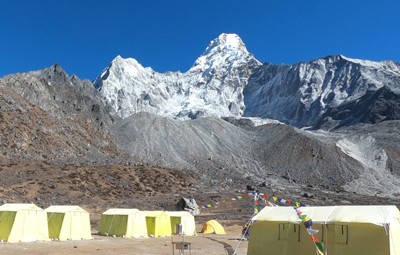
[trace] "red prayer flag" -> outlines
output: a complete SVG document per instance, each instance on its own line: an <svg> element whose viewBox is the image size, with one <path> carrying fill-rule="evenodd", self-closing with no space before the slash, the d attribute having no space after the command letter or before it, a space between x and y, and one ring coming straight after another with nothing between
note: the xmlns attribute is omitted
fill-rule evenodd
<svg viewBox="0 0 400 255"><path fill-rule="evenodd" d="M319 242L319 241L314 235L310 235L310 236L314 243L315 242Z"/></svg>

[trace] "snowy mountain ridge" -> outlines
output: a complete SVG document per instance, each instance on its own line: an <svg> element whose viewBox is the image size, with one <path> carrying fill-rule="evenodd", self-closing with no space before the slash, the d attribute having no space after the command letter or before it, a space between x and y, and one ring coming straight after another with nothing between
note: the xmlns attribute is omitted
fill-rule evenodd
<svg viewBox="0 0 400 255"><path fill-rule="evenodd" d="M267 63L260 67L251 77L244 91L246 109L244 116L276 119L288 124L299 127L313 126L318 121L319 117L329 109L360 98L370 91L376 91L386 85L394 92L398 92L400 88L400 64L390 61L377 62L347 58L341 55L337 55L291 65L275 65Z"/></svg>
<svg viewBox="0 0 400 255"><path fill-rule="evenodd" d="M248 79L255 68L261 65L247 50L241 39L236 34L222 34L216 39L210 42L204 53L197 59L192 67L185 73L175 72L159 73L150 68L145 68L134 59L130 58L124 59L118 55L94 82L95 86L99 89L102 95L113 108L118 116L125 118L137 112L145 111L167 117L185 119L209 116L233 116L238 117L242 115L244 111L243 89L247 84Z"/></svg>
<svg viewBox="0 0 400 255"><path fill-rule="evenodd" d="M349 58L342 55L335 55L291 65L276 65L268 63L262 64L247 50L245 45L237 34L222 34L217 38L211 41L204 52L186 73L174 72L158 73L149 67L145 68L134 59L117 56L96 80L94 84L99 90L102 96L114 109L116 115L125 118L137 112L143 111L182 120L210 116L237 117L254 117L277 120L298 127L306 127L315 125L326 111L351 101L359 99L369 91L374 91L386 86L396 93L400 92L400 64L392 61L379 62Z"/></svg>

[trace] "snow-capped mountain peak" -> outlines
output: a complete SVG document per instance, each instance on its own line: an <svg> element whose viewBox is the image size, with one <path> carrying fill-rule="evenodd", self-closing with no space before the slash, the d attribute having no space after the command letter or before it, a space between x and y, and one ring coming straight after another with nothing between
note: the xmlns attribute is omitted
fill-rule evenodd
<svg viewBox="0 0 400 255"><path fill-rule="evenodd" d="M351 58L341 55L332 55L306 62L290 65L261 64L248 50L238 35L224 33L210 42L204 52L187 72L183 73L178 72L158 73L149 67L145 68L134 59L117 56L94 83L103 96L114 109L117 115L125 118L137 112L144 111L178 119L185 119L209 116L240 117L256 117L274 119L299 127L307 127L314 126L322 115L330 109L334 109L343 104L359 99L367 93L386 86L393 92L400 93L400 64L392 61L374 61Z"/></svg>
<svg viewBox="0 0 400 255"><path fill-rule="evenodd" d="M131 58L127 58L125 59L118 55L112 62L112 64L115 68L122 72L127 72L129 75L134 76L138 75L141 73L145 72L145 68L135 59Z"/></svg>
<svg viewBox="0 0 400 255"><path fill-rule="evenodd" d="M248 61L250 58L255 60L257 64L261 64L249 53L245 45L239 36L235 34L227 34L223 33L217 38L211 41L208 46L204 52L195 62L192 68L192 71L195 70L199 72L208 70L211 68L225 68L236 62L239 64L244 61Z"/></svg>
<svg viewBox="0 0 400 255"><path fill-rule="evenodd" d="M118 55L95 81L95 85L100 91L103 96L115 110L118 115L124 118L140 111L146 111L169 117L181 119L194 118L211 115L240 117L244 112L244 104L242 91L247 82L250 75L261 63L257 60L247 51L246 47L238 35L234 34L222 34L217 38L211 41L205 51L195 62L191 69L184 73L176 72L158 73L150 68L145 68L133 58L124 59Z"/></svg>
<svg viewBox="0 0 400 255"><path fill-rule="evenodd" d="M203 54L203 55L207 55L211 52L216 51L237 50L243 51L247 53L248 53L246 47L240 37L236 34L229 34L223 33L217 38L211 41Z"/></svg>

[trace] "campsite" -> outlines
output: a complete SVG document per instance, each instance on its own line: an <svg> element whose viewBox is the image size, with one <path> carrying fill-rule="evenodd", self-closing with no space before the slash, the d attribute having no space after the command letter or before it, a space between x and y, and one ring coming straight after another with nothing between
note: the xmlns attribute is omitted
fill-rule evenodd
<svg viewBox="0 0 400 255"><path fill-rule="evenodd" d="M274 230L285 230L287 235L278 243L270 242L269 253L274 251L271 247L280 247L288 252L295 250L300 252L315 251L315 244L309 236L300 218L283 219L284 222L266 223L255 223L251 228L249 240L241 240L243 228L257 211L261 216L265 208L291 211L290 217L296 216L294 207L304 208L352 205L400 205L397 200L374 196L365 196L343 191L323 191L314 187L304 187L300 190L293 186L248 185L238 182L236 190L222 191L218 186L206 189L202 186L179 186L178 184L165 186L162 179L149 176L148 180L159 180L146 183L142 190L134 192L125 188L121 194L114 194L111 189L102 188L109 195L99 196L83 197L76 193L58 197L61 202L57 205L45 196L53 193L45 191L43 200L25 201L17 198L2 206L4 212L0 212L0 219L10 222L13 217L25 220L27 228L17 228L20 234L39 230L45 232L43 228L46 224L46 213L49 226L47 235L35 242L29 235L7 240L4 236L4 229L0 226L0 254L53 254L57 255L82 254L178 254L179 250L173 247L173 242L190 242L191 254L205 254L251 255L260 253L256 249L266 249L261 245L267 243L266 239L258 240L250 235L258 232L260 236L271 235L278 239L279 233L274 232L268 233L258 227L267 224L279 224ZM314 221L314 230L321 230L313 236L326 245L330 255L334 255L331 237L335 235L331 227L320 225L322 217L331 214L325 212L318 216L304 209L304 213ZM213 220L218 221L227 234L202 234L204 224ZM21 214L8 206L14 203L33 203L38 206L30 206ZM388 245L384 228L369 225L368 228L380 233L380 240ZM175 236L174 227L179 221L186 236ZM159 229L157 222L169 222L171 233L164 233L165 229ZM185 211L192 213L195 219L195 226L186 222ZM50 182L45 188L51 188L52 171L48 171L46 182ZM22 192L28 194L33 191L28 186L21 185ZM300 230L300 243L296 234L289 235L288 230ZM349 231L350 242L354 232L350 227L342 226L344 231ZM162 170L139 172L161 174ZM66 226L59 224L69 222L78 224ZM196 200L198 208L191 208ZM90 219L90 230L87 223L88 214ZM391 251L385 255L399 255ZM91 180L97 180L95 175L90 175ZM167 192L157 187L168 187ZM295 246L289 244L293 241L298 241ZM259 191L256 196L253 186ZM99 178L98 183L106 184ZM30 175L20 175L29 179ZM60 189L64 183L58 182ZM153 188L146 193L145 188ZM90 234L82 235L86 231L90 231ZM329 241L325 243L326 233ZM75 215L75 221L69 220ZM125 224L126 228L121 228L121 224ZM261 244L254 246L254 241ZM1 180L5 185L7 180ZM194 199L181 199L185 197ZM371 237L367 237L368 243Z"/></svg>
<svg viewBox="0 0 400 255"><path fill-rule="evenodd" d="M173 254L171 242L171 237L151 238L115 238L111 237L95 236L93 240L72 241L58 242L25 243L9 244L0 244L0 251L2 255L12 255L16 254L25 255L39 254L58 255L81 255L85 254L110 255L129 255L133 254L144 255L156 255ZM236 233L240 233L242 226L232 226L225 229L228 235L204 235L200 234L194 237L185 237L185 241L191 242L191 255L202 254L217 255L232 254L238 244ZM237 254L242 255L246 254L247 250L247 242L243 242L240 247ZM187 250L184 254L190 254ZM174 254L179 254L176 250ZM199 225L197 229L201 229Z"/></svg>
<svg viewBox="0 0 400 255"><path fill-rule="evenodd" d="M59 241L62 240L7 243L0 243L0 254L47 254L62 255L85 254L97 254L102 255L111 254L155 254L180 254L178 249L173 250L172 242L180 242L185 241L191 244L191 250L185 250L185 254L202 254L206 253L211 255L224 254L233 254L236 250L238 254L246 254L247 250L247 242L239 240L242 226L240 221L219 221L224 227L225 234L221 235L212 233L212 228L207 228L210 233L206 234L199 233L204 227L203 220L198 221L195 225L191 225L186 212L170 212L172 221L177 221L177 217L182 217L183 232L185 229L192 234L181 236L173 234L169 236L161 237L130 237L133 236L143 234L143 229L139 226L139 234L132 232L132 229L124 233L119 232L118 227L114 229L107 228L107 222L114 220L114 227L123 225L123 221L141 222L137 219L145 216L135 209L110 209L102 214L100 222L101 225L98 232L93 233L92 238L85 240L75 240ZM152 224L149 228L155 230L155 222L165 220L165 213L159 218L160 212L145 212L150 215L149 219ZM205 213L202 217L206 218L213 217L213 214ZM104 230L112 232L108 236L104 235ZM113 215L123 215L123 217L117 218ZM157 232L151 232L152 236Z"/></svg>
<svg viewBox="0 0 400 255"><path fill-rule="evenodd" d="M310 206L311 199L304 199L305 203L299 201L262 193L247 192L230 197L215 199L210 203L200 203L194 211L197 216L193 216L187 211L143 211L131 208L111 208L101 213L89 213L80 206L50 206L44 210L32 204L5 204L0 207L0 236L2 240L0 244L0 254L52 254L56 255L83 254L208 254L248 255L261 254L314 254L321 247L319 255L330 254L343 254L400 255L400 212L396 206L384 205L376 206L372 205L356 206L349 205L327 206ZM243 238L243 227L252 218L249 240ZM13 221L16 225L16 229L10 228L8 241L6 235L5 226L11 226ZM182 243L186 244L185 249L179 249ZM48 232L43 227L48 225Z"/></svg>

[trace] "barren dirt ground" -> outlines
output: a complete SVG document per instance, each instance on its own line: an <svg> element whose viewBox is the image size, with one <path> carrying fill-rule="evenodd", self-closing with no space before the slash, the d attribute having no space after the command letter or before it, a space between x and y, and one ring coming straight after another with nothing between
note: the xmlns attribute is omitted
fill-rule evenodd
<svg viewBox="0 0 400 255"><path fill-rule="evenodd" d="M23 255L28 254L33 255L81 255L85 254L108 255L116 254L121 255L135 254L142 255L156 255L173 254L171 237L147 238L138 238L128 239L108 237L93 235L94 240L70 241L60 241L21 243L12 244L8 243L0 243L0 255ZM242 225L233 225L231 226L225 226L226 235L218 235L212 234L204 235L200 233L196 236L188 237L184 237L184 242L191 242L191 252L187 250L183 254L190 254L194 255L199 254L218 255L222 255L226 254L231 255L235 254L240 255L246 255L248 241L240 241ZM174 236L172 241L182 241L182 237L178 236ZM202 224L197 224L197 233L201 230ZM178 255L180 250L175 249L174 253Z"/></svg>
<svg viewBox="0 0 400 255"><path fill-rule="evenodd" d="M34 162L2 160L0 154L0 203L28 203L32 202L44 209L53 204L62 205L79 205L90 213L91 225L94 234L98 228L101 213L110 208L136 208L140 210L174 210L176 204L182 196L195 198L199 206L212 204L212 208L202 209L200 215L196 216L197 232L201 230L203 224L210 219L217 219L225 229L228 235L207 235L199 234L193 237L185 237L185 241L191 242L191 253L185 250L185 254L230 255L246 255L248 241L240 241L242 227L251 217L254 211L254 202L251 198L242 195L246 192L246 186L238 184L236 188L226 192L218 192L218 184L213 187L205 186L196 182L196 176L188 176L178 171L141 166L125 166L121 165L105 166L93 166L67 165L59 170L47 164ZM93 235L94 240L74 241L55 241L11 244L7 243L0 243L0 255L74 255L91 254L102 255L147 254L152 255L173 254L171 237L153 238L125 239ZM366 204L393 204L400 205L399 200L391 200L378 197L364 197L353 194L330 191L325 192L309 186L305 191L291 190L287 187L277 190L263 190L263 192L313 205ZM234 201L229 199L240 194L244 198ZM181 237L175 237L173 241L180 241ZM179 254L179 250L175 250L175 254Z"/></svg>

